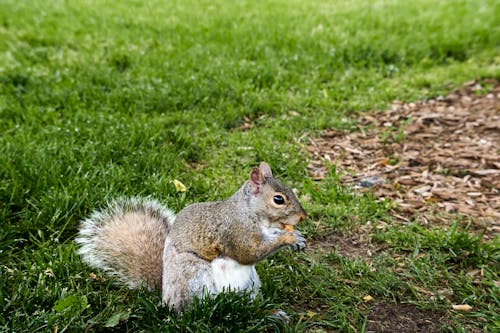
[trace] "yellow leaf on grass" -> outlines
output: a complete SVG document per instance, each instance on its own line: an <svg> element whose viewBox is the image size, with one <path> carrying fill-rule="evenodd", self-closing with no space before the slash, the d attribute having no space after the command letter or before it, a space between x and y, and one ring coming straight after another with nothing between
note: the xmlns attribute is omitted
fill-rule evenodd
<svg viewBox="0 0 500 333"><path fill-rule="evenodd" d="M372 301L373 299L374 298L370 295L367 295L363 297L363 301L366 302Z"/></svg>
<svg viewBox="0 0 500 333"><path fill-rule="evenodd" d="M467 304L459 304L457 305L453 304L452 306L453 310L460 311L468 312L472 310L473 309L472 306L471 306Z"/></svg>
<svg viewBox="0 0 500 333"><path fill-rule="evenodd" d="M175 188L177 192L186 192L187 190L186 186L183 183L176 179L174 179L173 182Z"/></svg>

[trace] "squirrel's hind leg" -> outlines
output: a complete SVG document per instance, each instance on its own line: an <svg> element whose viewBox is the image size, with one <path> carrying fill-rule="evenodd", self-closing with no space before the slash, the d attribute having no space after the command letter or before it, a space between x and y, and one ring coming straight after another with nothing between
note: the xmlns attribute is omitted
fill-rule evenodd
<svg viewBox="0 0 500 333"><path fill-rule="evenodd" d="M179 253L171 243L170 239L167 237L165 244L163 265L162 292L163 303L171 307L179 312L186 306L192 303L194 297L202 298L206 295L216 294L217 290L212 270L210 263L192 253L187 252Z"/></svg>

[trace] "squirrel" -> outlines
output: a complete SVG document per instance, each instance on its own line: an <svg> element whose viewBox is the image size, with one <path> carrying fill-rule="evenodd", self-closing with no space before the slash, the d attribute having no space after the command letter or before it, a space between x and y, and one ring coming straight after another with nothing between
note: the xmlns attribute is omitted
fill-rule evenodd
<svg viewBox="0 0 500 333"><path fill-rule="evenodd" d="M80 246L78 251L84 262L116 278L130 288L145 286L150 290L161 288L162 303L180 312L195 299L218 294L226 290L248 291L253 299L258 293L261 284L254 265L287 245L296 251L306 249L305 238L292 227L306 218L306 214L293 191L274 177L268 163L262 162L258 168L253 168L248 179L237 192L225 200L214 202L195 203L182 209L177 215L153 199L145 198L121 199L111 203L103 210L94 212L82 222L76 241Z"/></svg>

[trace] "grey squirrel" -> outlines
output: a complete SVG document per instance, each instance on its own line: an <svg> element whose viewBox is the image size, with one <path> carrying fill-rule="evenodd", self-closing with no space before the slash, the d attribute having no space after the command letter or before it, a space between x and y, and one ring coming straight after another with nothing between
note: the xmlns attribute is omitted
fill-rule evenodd
<svg viewBox="0 0 500 333"><path fill-rule="evenodd" d="M263 161L258 168L253 168L248 179L239 190L226 200L192 204L181 210L177 216L155 200L135 198L116 201L103 210L94 212L82 222L76 242L80 245L78 252L90 266L101 269L133 288L143 285L152 290L161 286L163 303L180 312L186 306L190 304L195 296L201 298L207 295L215 295L225 290L248 291L254 297L260 288L260 281L254 265L283 247L288 246L300 251L306 247L305 238L292 227L307 217L294 192L274 177L268 164Z"/></svg>

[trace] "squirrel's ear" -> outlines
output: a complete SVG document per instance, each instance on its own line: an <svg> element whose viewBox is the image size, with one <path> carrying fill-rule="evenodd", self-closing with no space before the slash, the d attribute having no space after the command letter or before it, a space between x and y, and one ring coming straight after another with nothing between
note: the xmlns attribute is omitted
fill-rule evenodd
<svg viewBox="0 0 500 333"><path fill-rule="evenodd" d="M271 169L269 165L265 162L261 162L259 168L263 176L266 177L272 178L273 177Z"/></svg>
<svg viewBox="0 0 500 333"><path fill-rule="evenodd" d="M259 192L264 181L264 177L260 169L256 168L252 168L252 170L250 174L250 182L252 189L252 193L255 194L259 193Z"/></svg>

